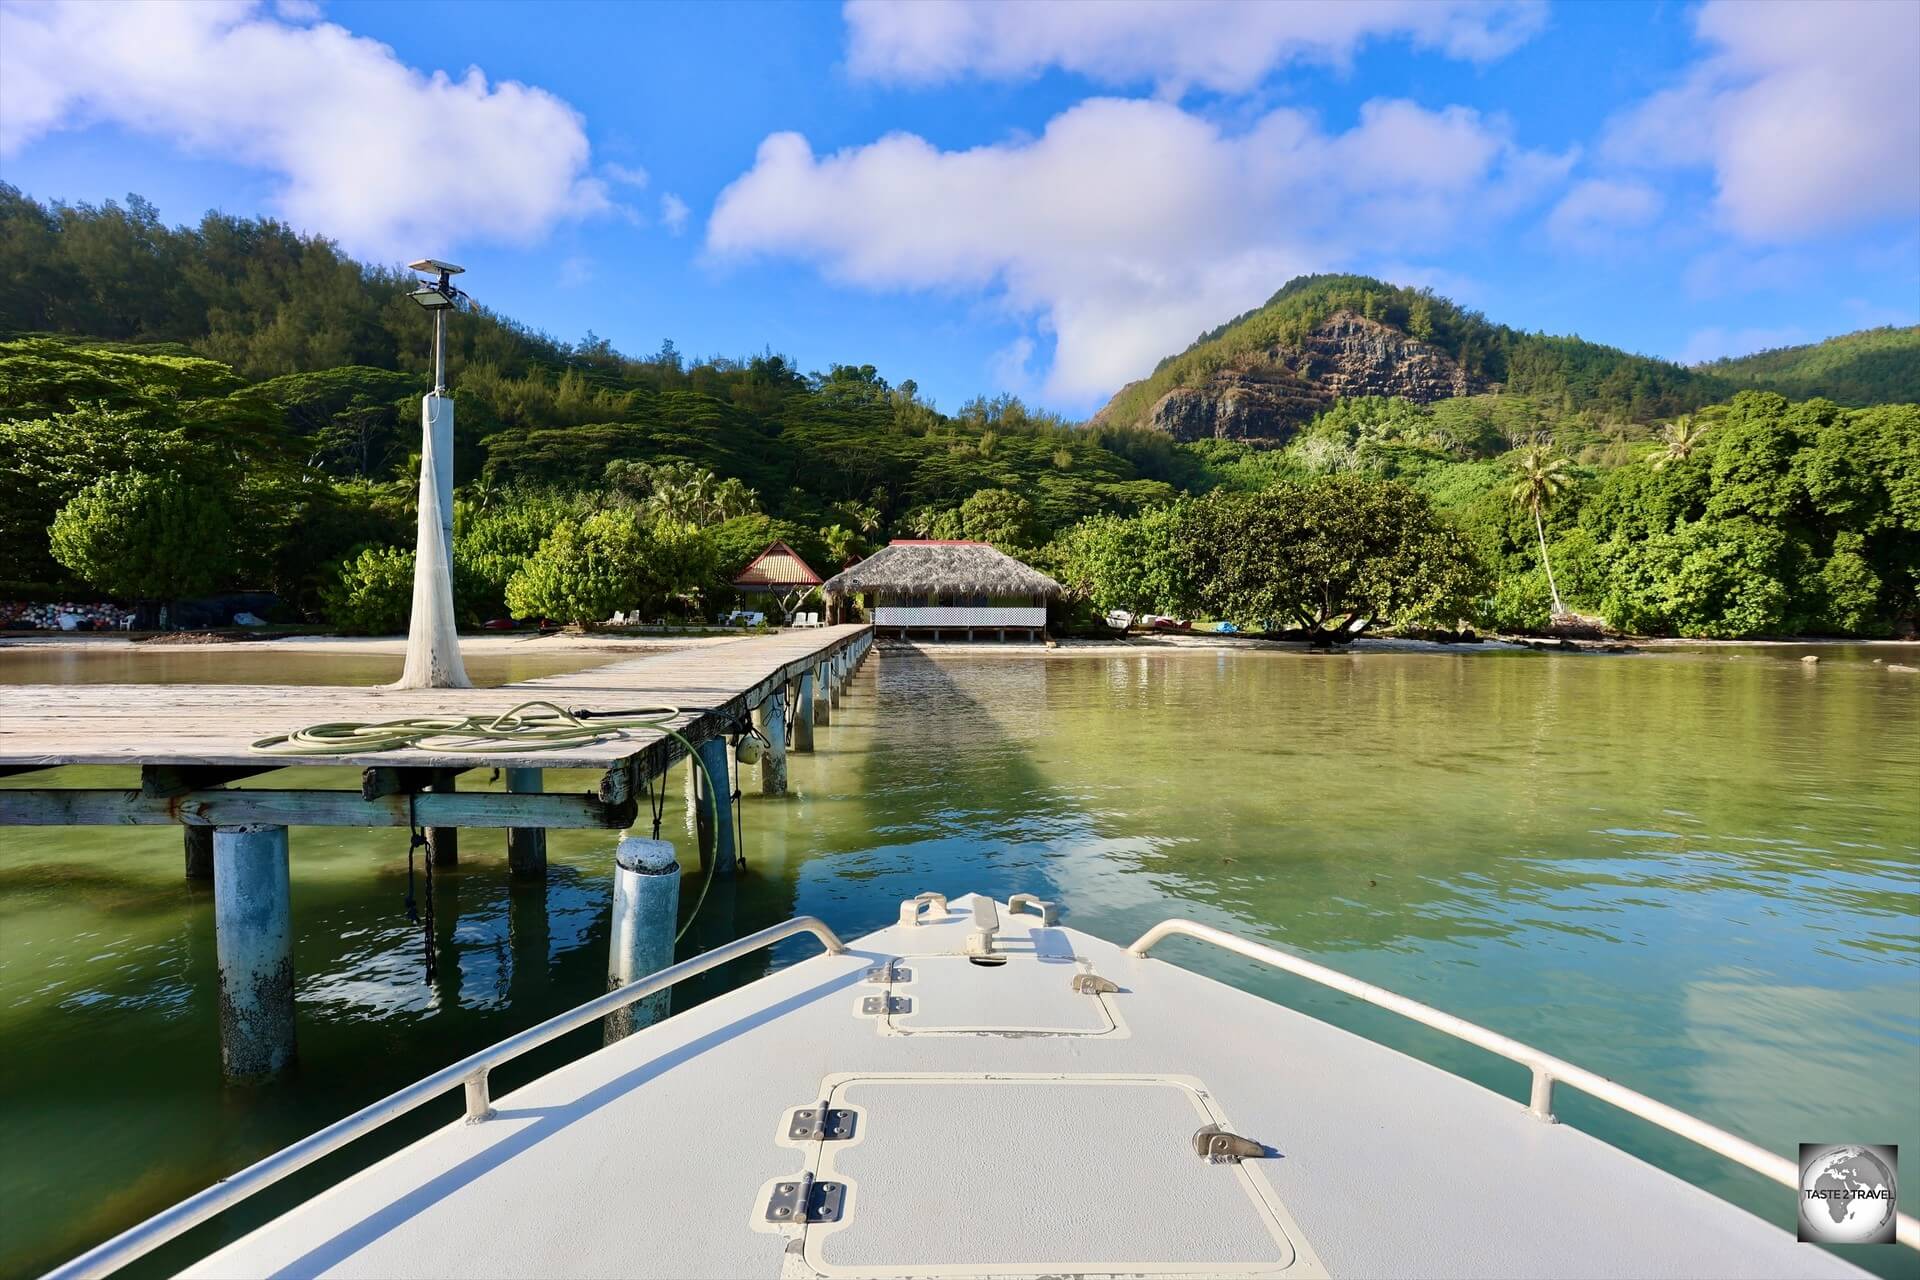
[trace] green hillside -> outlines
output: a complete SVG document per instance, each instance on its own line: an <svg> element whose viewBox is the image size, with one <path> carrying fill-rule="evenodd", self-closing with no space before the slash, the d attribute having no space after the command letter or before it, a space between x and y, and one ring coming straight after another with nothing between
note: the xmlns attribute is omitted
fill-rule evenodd
<svg viewBox="0 0 1920 1280"><path fill-rule="evenodd" d="M1102 414L1108 421L1137 425L1164 394L1177 387L1201 387L1213 373L1242 361L1259 360L1270 348L1295 346L1336 311L1351 310L1443 350L1472 376L1564 410L1593 410L1625 421L1648 422L1724 398L1734 388L1709 374L1572 337L1528 333L1494 323L1427 290L1417 290L1358 275L1310 275L1290 280L1261 307L1206 333L1184 351L1162 360L1151 376L1122 390Z"/></svg>
<svg viewBox="0 0 1920 1280"><path fill-rule="evenodd" d="M1703 373L1731 385L1776 391L1791 398L1823 397L1844 405L1861 406L1883 402L1920 400L1920 325L1901 328L1889 326L1855 332L1816 343L1768 350L1741 357L1726 358L1696 367Z"/></svg>
<svg viewBox="0 0 1920 1280"><path fill-rule="evenodd" d="M1734 386L1732 378L1497 326L1434 295L1349 276L1305 278L1165 363L1153 377L1165 386L1302 335L1342 307L1418 338L1504 391L1431 399L1330 392L1286 440L1176 439L1123 421L1068 422L1001 395L941 412L909 380L852 361L808 373L778 354L688 359L667 342L649 356L624 355L593 335L569 344L480 309L452 321L449 366L457 403L455 597L468 622L509 614L591 621L636 608L650 617L713 618L732 606L731 576L775 536L826 570L895 536L984 539L1032 561L1068 586L1065 608L1088 623L1108 607L1323 631L1365 619L1405 626L1544 628L1560 603L1636 632L1712 636L1909 633L1920 626L1920 404L1844 405ZM196 227L163 227L147 205L45 206L0 185L0 604L95 593L124 601L184 599L233 588L272 590L281 617L370 632L396 632L408 619L427 326L400 271L362 264L279 224L210 215ZM1912 331L1878 331L1853 344L1860 359L1832 361L1835 343L1764 369L1770 379L1867 368ZM1539 524L1515 485L1541 476Z"/></svg>

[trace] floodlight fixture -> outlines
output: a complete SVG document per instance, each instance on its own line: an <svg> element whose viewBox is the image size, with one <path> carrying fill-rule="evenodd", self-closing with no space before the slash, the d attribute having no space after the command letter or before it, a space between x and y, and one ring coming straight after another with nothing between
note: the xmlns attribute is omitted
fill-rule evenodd
<svg viewBox="0 0 1920 1280"><path fill-rule="evenodd" d="M445 389L445 315L459 305L459 301L469 296L451 284L451 277L464 271L463 267L431 258L425 258L409 263L410 270L438 274L438 280L416 280L418 287L406 295L418 305L432 313L434 320L434 391L441 394Z"/></svg>

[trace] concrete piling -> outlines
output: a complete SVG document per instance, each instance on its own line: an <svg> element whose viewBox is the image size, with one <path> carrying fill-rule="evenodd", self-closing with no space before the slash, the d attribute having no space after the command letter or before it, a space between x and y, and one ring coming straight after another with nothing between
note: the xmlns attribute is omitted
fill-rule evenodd
<svg viewBox="0 0 1920 1280"><path fill-rule="evenodd" d="M508 828L507 849L510 875L519 878L544 878L547 870L547 832L541 828ZM543 789L543 770L536 768L509 768L504 771L508 793L523 794L539 794Z"/></svg>
<svg viewBox="0 0 1920 1280"><path fill-rule="evenodd" d="M813 712L815 726L826 726L831 724L831 682L830 667L828 663L822 662L815 665L812 670L813 682Z"/></svg>
<svg viewBox="0 0 1920 1280"><path fill-rule="evenodd" d="M835 708L840 707L845 672L844 649L829 659L830 679L830 705Z"/></svg>
<svg viewBox="0 0 1920 1280"><path fill-rule="evenodd" d="M214 875L213 856L213 827L197 825L184 825L182 829L184 850L185 874L188 880L212 880Z"/></svg>
<svg viewBox="0 0 1920 1280"><path fill-rule="evenodd" d="M295 1022L288 832L285 826L248 825L216 828L212 836L221 1051L224 1073L233 1080L271 1076L291 1066L295 1057Z"/></svg>
<svg viewBox="0 0 1920 1280"><path fill-rule="evenodd" d="M706 777L696 765L690 765L698 776L699 796L697 811L697 830L703 867L710 865L715 875L731 875L735 868L735 852L730 765L731 751L726 738L714 738L701 743L698 749L700 759L705 762L718 791L717 804L709 804Z"/></svg>
<svg viewBox="0 0 1920 1280"><path fill-rule="evenodd" d="M674 936L677 928L680 871L671 843L629 835L622 838L616 850L608 979L609 992L672 965ZM671 991L660 991L606 1017L605 1040L608 1044L668 1016Z"/></svg>
<svg viewBox="0 0 1920 1280"><path fill-rule="evenodd" d="M790 733L790 749L795 752L809 753L813 751L814 709L813 673L809 670L803 672L792 687L794 694L794 715Z"/></svg>
<svg viewBox="0 0 1920 1280"><path fill-rule="evenodd" d="M765 698L755 710L756 725L765 741L759 765L762 795L781 796L787 792L787 712L784 690L777 688Z"/></svg>

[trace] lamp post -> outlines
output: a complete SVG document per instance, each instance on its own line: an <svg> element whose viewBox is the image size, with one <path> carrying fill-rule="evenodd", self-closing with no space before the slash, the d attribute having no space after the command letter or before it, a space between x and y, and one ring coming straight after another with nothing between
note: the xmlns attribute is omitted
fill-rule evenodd
<svg viewBox="0 0 1920 1280"><path fill-rule="evenodd" d="M422 400L422 452L414 589L405 668L396 688L470 687L459 652L452 595L453 561L453 401L447 393L445 368L446 318L464 295L450 280L464 268L425 258L409 265L412 270L437 274L437 280L424 280L407 296L433 314L433 388Z"/></svg>

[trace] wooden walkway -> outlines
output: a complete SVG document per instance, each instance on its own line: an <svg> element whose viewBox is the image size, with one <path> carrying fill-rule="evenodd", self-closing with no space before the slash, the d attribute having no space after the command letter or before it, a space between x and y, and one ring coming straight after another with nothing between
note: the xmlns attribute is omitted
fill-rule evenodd
<svg viewBox="0 0 1920 1280"><path fill-rule="evenodd" d="M244 821L339 825L398 825L415 820L454 826L624 826L643 779L660 774L686 750L661 730L629 730L587 745L509 753L411 749L348 755L280 755L254 751L252 742L319 723L502 712L534 698L605 713L668 706L682 710L670 725L695 744L728 732L771 694L852 649L869 634L865 626L841 626L748 637L618 661L592 669L487 689L402 691L388 688L226 685L0 685L0 777L71 764L140 766L141 791L32 791L0 788L0 825L76 825L165 822L217 825ZM603 775L592 796L422 794L422 778L474 768L598 770ZM360 766L364 771L362 792L289 792L285 815L275 814L269 792L212 790L240 778L281 768ZM519 802L521 812L493 811L508 802Z"/></svg>

